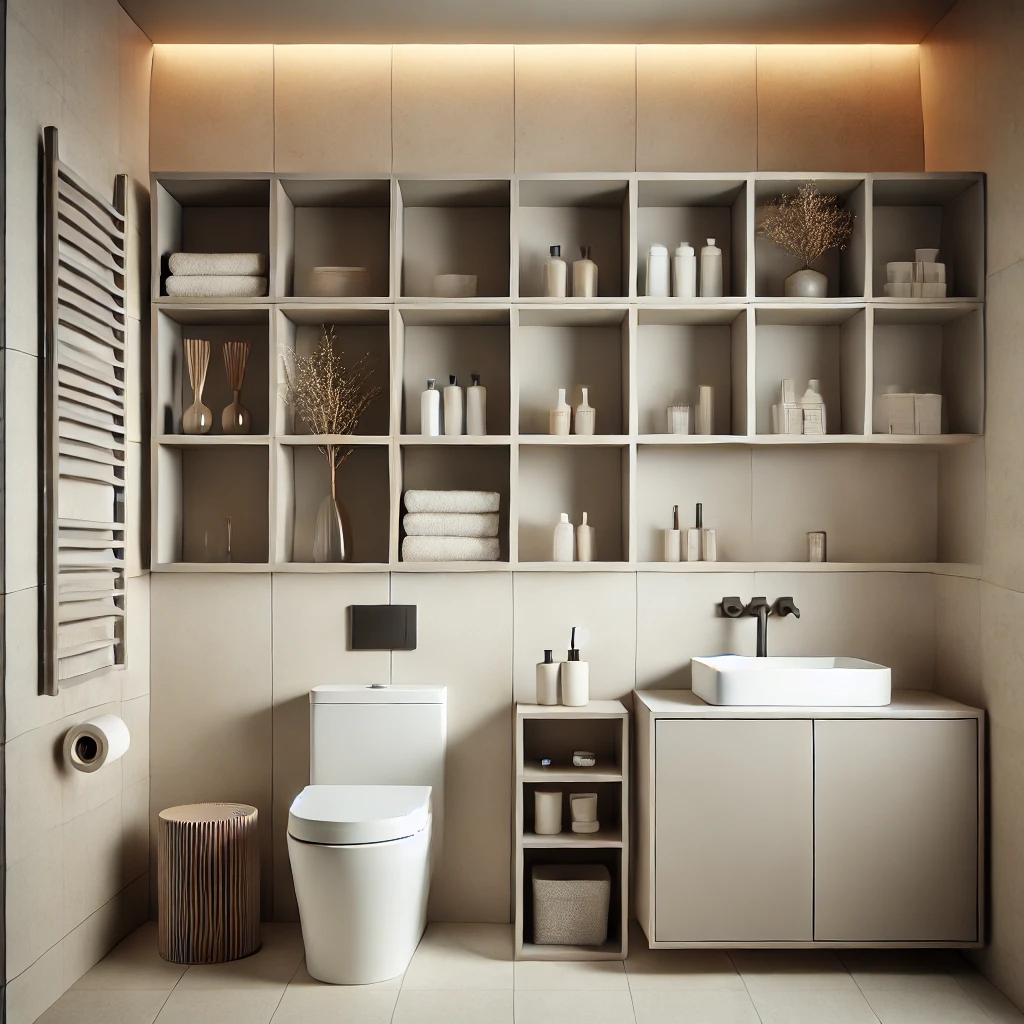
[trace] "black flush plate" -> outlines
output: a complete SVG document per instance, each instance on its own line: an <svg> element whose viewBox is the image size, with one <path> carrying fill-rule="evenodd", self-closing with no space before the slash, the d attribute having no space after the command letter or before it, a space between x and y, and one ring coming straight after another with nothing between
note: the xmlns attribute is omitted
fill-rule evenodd
<svg viewBox="0 0 1024 1024"><path fill-rule="evenodd" d="M415 650L417 645L417 607L413 605L352 605L350 609L350 650L399 650L408 651Z"/></svg>

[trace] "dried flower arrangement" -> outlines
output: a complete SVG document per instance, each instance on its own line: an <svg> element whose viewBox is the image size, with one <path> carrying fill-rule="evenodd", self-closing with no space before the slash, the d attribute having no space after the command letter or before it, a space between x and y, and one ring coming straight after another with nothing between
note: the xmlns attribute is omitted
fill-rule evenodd
<svg viewBox="0 0 1024 1024"><path fill-rule="evenodd" d="M803 267L808 267L831 249L845 249L852 234L855 214L840 206L838 196L823 194L815 181L799 186L796 195L784 195L765 204L766 213L757 231L784 252L803 262Z"/></svg>

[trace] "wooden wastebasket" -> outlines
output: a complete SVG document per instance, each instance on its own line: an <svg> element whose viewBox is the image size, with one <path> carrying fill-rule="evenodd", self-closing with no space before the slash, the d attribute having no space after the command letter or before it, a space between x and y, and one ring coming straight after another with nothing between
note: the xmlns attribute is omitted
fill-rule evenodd
<svg viewBox="0 0 1024 1024"><path fill-rule="evenodd" d="M172 962L187 964L211 964L243 958L260 948L260 870L257 808L248 805L229 803L199 803L168 808L159 813L158 856L158 946L161 957Z"/></svg>

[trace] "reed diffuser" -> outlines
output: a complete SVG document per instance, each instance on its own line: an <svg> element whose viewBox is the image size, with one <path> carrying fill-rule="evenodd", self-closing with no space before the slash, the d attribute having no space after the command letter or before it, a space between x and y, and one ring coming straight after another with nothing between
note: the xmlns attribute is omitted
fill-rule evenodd
<svg viewBox="0 0 1024 1024"><path fill-rule="evenodd" d="M212 411L202 403L202 397L205 386L210 357L210 342L204 339L186 338L184 344L189 379L194 395L194 402L183 415L182 428L185 434L197 435L209 433L212 426Z"/></svg>
<svg viewBox="0 0 1024 1024"><path fill-rule="evenodd" d="M250 432L251 417L249 412L240 401L240 393L243 386L247 363L251 350L251 343L246 341L230 341L223 344L223 356L228 385L233 394L233 400L222 412L221 418L222 430L224 434L246 434Z"/></svg>

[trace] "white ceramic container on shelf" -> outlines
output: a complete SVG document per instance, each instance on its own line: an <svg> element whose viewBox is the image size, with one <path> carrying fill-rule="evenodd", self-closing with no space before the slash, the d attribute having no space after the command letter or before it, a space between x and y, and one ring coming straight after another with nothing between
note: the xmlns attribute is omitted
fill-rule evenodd
<svg viewBox="0 0 1024 1024"><path fill-rule="evenodd" d="M673 259L673 296L685 298L695 297L697 292L696 287L697 273L696 256L695 251L689 242L684 241L676 248Z"/></svg>
<svg viewBox="0 0 1024 1024"><path fill-rule="evenodd" d="M700 297L722 297L724 285L723 262L722 250L716 245L716 238L707 238L707 244L701 249L700 264Z"/></svg>
<svg viewBox="0 0 1024 1024"><path fill-rule="evenodd" d="M670 293L670 263L668 250L666 246L659 244L652 244L647 255L646 272L646 296L661 297L668 297Z"/></svg>
<svg viewBox="0 0 1024 1024"><path fill-rule="evenodd" d="M596 421L596 411L589 403L589 387L582 387L582 400L576 409L574 427L576 435L595 435Z"/></svg>
<svg viewBox="0 0 1024 1024"><path fill-rule="evenodd" d="M475 297L477 293L477 275L448 274L442 274L434 276L434 296L441 297L460 298Z"/></svg>
<svg viewBox="0 0 1024 1024"><path fill-rule="evenodd" d="M370 294L370 273L366 267L347 267L319 266L312 269L309 279L309 295L317 297L362 297Z"/></svg>
<svg viewBox="0 0 1024 1024"><path fill-rule="evenodd" d="M784 286L785 297L823 298L827 297L828 279L826 275L808 268L803 268L786 278Z"/></svg>

